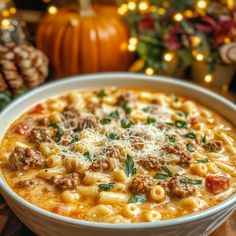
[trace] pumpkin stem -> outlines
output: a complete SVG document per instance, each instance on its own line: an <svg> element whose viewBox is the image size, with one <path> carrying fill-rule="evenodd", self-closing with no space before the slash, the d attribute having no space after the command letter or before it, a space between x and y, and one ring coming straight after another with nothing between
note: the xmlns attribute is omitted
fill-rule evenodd
<svg viewBox="0 0 236 236"><path fill-rule="evenodd" d="M79 1L80 11L80 15L83 16L93 16L95 13L92 8L91 0L77 0Z"/></svg>

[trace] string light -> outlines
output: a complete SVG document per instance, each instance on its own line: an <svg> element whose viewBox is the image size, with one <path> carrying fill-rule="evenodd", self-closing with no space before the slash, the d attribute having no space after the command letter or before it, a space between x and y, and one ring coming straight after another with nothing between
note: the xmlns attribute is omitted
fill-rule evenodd
<svg viewBox="0 0 236 236"><path fill-rule="evenodd" d="M4 30L6 30L10 28L11 24L10 20L8 19L4 19L1 21L1 25Z"/></svg>
<svg viewBox="0 0 236 236"><path fill-rule="evenodd" d="M154 74L154 69L150 67L148 67L147 69L146 67L145 73L150 76Z"/></svg>
<svg viewBox="0 0 236 236"><path fill-rule="evenodd" d="M229 37L225 37L224 39L224 43L227 44L228 44L232 41L231 40Z"/></svg>
<svg viewBox="0 0 236 236"><path fill-rule="evenodd" d="M128 9L128 8L127 4L121 4L121 5L118 9L118 13L121 15L123 15L127 13Z"/></svg>
<svg viewBox="0 0 236 236"><path fill-rule="evenodd" d="M167 62L168 62L172 61L174 57L174 53L170 52L168 52L163 55L163 59Z"/></svg>
<svg viewBox="0 0 236 236"><path fill-rule="evenodd" d="M173 17L174 20L178 22L182 21L183 19L183 15L180 13L176 13Z"/></svg>
<svg viewBox="0 0 236 236"><path fill-rule="evenodd" d="M208 74L204 77L204 81L207 83L211 83L213 79L213 75L212 74Z"/></svg>
<svg viewBox="0 0 236 236"><path fill-rule="evenodd" d="M196 55L196 60L199 61L203 61L204 59L204 55L200 53Z"/></svg>
<svg viewBox="0 0 236 236"><path fill-rule="evenodd" d="M149 6L147 2L140 2L138 6L141 12L142 11L147 11Z"/></svg>
<svg viewBox="0 0 236 236"><path fill-rule="evenodd" d="M191 37L192 46L198 46L201 42L201 38L197 36L192 36L194 37Z"/></svg>
<svg viewBox="0 0 236 236"><path fill-rule="evenodd" d="M5 17L9 17L10 13L8 10L3 10L2 12L2 16Z"/></svg>
<svg viewBox="0 0 236 236"><path fill-rule="evenodd" d="M164 1L162 4L163 7L167 8L171 5L170 4L168 1Z"/></svg>
<svg viewBox="0 0 236 236"><path fill-rule="evenodd" d="M150 8L150 11L153 12L157 12L157 7L154 5L153 4Z"/></svg>
<svg viewBox="0 0 236 236"><path fill-rule="evenodd" d="M207 1L203 0L199 0L197 3L197 7L200 9L206 9L208 4L207 5Z"/></svg>
<svg viewBox="0 0 236 236"><path fill-rule="evenodd" d="M17 11L15 7L11 7L9 10L10 13L12 14L16 14Z"/></svg>
<svg viewBox="0 0 236 236"><path fill-rule="evenodd" d="M194 15L193 11L189 10L185 10L184 13L185 16L189 18L192 18Z"/></svg>
<svg viewBox="0 0 236 236"><path fill-rule="evenodd" d="M131 51L135 51L137 47L138 41L139 40L135 37L131 37L129 40L128 50Z"/></svg>
<svg viewBox="0 0 236 236"><path fill-rule="evenodd" d="M136 2L132 1L128 3L128 8L130 11L134 11L136 8Z"/></svg>
<svg viewBox="0 0 236 236"><path fill-rule="evenodd" d="M57 7L52 5L52 7L51 5L48 9L49 14L53 15L57 13L58 11Z"/></svg>
<svg viewBox="0 0 236 236"><path fill-rule="evenodd" d="M158 7L157 12L159 15L164 15L166 12L167 11L163 8L159 8Z"/></svg>

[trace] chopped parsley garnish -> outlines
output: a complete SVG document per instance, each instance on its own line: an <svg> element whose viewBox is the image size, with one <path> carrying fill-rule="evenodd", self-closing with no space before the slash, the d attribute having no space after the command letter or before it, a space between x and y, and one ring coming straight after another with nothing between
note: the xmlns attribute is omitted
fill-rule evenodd
<svg viewBox="0 0 236 236"><path fill-rule="evenodd" d="M127 177L134 176L132 175L136 174L136 170L133 159L131 156L127 155L127 157L125 161L125 166L124 170Z"/></svg>
<svg viewBox="0 0 236 236"><path fill-rule="evenodd" d="M187 144L186 145L186 149L190 152L194 152L195 150L193 146L189 143Z"/></svg>
<svg viewBox="0 0 236 236"><path fill-rule="evenodd" d="M56 129L57 131L57 135L60 139L64 134L64 132L59 126L56 122L52 122L51 121L50 126Z"/></svg>
<svg viewBox="0 0 236 236"><path fill-rule="evenodd" d="M102 98L108 96L104 90L100 90L97 94L97 98L98 97Z"/></svg>
<svg viewBox="0 0 236 236"><path fill-rule="evenodd" d="M115 184L116 183L109 183L107 184L99 184L98 186L99 190L104 191L109 191L114 188Z"/></svg>
<svg viewBox="0 0 236 236"><path fill-rule="evenodd" d="M147 120L147 124L151 124L156 122L156 119L151 117L148 117Z"/></svg>
<svg viewBox="0 0 236 236"><path fill-rule="evenodd" d="M131 108L126 104L125 103L122 107L124 111L126 114L130 114L131 112Z"/></svg>
<svg viewBox="0 0 236 236"><path fill-rule="evenodd" d="M202 143L206 143L207 142L206 135L205 133L204 136L202 139Z"/></svg>
<svg viewBox="0 0 236 236"><path fill-rule="evenodd" d="M88 151L83 154L85 158L86 157L90 162L92 160L91 157L90 153Z"/></svg>
<svg viewBox="0 0 236 236"><path fill-rule="evenodd" d="M71 143L69 144L72 144L78 141L79 139L79 135L78 134L74 134L72 137Z"/></svg>
<svg viewBox="0 0 236 236"><path fill-rule="evenodd" d="M180 120L176 120L175 122L175 126L178 128L187 128L188 125L187 122Z"/></svg>
<svg viewBox="0 0 236 236"><path fill-rule="evenodd" d="M147 199L145 195L143 194L139 195L132 195L128 201L128 203L141 203L146 201Z"/></svg>
<svg viewBox="0 0 236 236"><path fill-rule="evenodd" d="M181 177L180 180L181 183L187 183L191 184L198 185L202 183L202 180L197 180L191 179L187 177Z"/></svg>
<svg viewBox="0 0 236 236"><path fill-rule="evenodd" d="M173 177L174 175L169 169L167 166L162 166L161 168L166 174L159 173L155 174L153 178L158 179L165 179L169 177Z"/></svg>
<svg viewBox="0 0 236 236"><path fill-rule="evenodd" d="M113 119L119 118L119 111L117 110L114 111L109 114L109 117L115 118Z"/></svg>
<svg viewBox="0 0 236 236"><path fill-rule="evenodd" d="M142 109L144 112L147 112L151 109L148 107L146 107Z"/></svg>
<svg viewBox="0 0 236 236"><path fill-rule="evenodd" d="M178 111L175 113L181 117L187 117L188 115L186 112L182 111Z"/></svg>
<svg viewBox="0 0 236 236"><path fill-rule="evenodd" d="M202 163L208 163L209 162L208 158L203 158L205 159L201 159L197 160L197 162Z"/></svg>
<svg viewBox="0 0 236 236"><path fill-rule="evenodd" d="M110 124L111 123L111 119L109 118L104 118L99 122L103 125Z"/></svg>
<svg viewBox="0 0 236 236"><path fill-rule="evenodd" d="M130 126L133 125L133 123L126 119L122 119L121 122L121 127L125 129L132 127Z"/></svg>
<svg viewBox="0 0 236 236"><path fill-rule="evenodd" d="M179 98L174 95L171 96L173 97L171 97L173 102L178 102L179 100Z"/></svg>
<svg viewBox="0 0 236 236"><path fill-rule="evenodd" d="M114 133L111 133L107 135L108 140L111 140L109 141L114 140L118 140L119 139L118 135Z"/></svg>
<svg viewBox="0 0 236 236"><path fill-rule="evenodd" d="M165 124L169 125L170 126L174 126L175 124L171 122L166 122Z"/></svg>
<svg viewBox="0 0 236 236"><path fill-rule="evenodd" d="M174 137L168 134L165 134L168 139L170 143L174 143L176 140Z"/></svg>
<svg viewBox="0 0 236 236"><path fill-rule="evenodd" d="M184 135L184 136L188 138L195 139L196 138L196 134L192 132L190 132Z"/></svg>

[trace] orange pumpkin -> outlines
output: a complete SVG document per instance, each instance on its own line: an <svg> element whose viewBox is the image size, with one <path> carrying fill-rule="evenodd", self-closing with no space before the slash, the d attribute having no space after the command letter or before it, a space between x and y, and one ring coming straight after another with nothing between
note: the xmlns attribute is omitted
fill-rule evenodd
<svg viewBox="0 0 236 236"><path fill-rule="evenodd" d="M37 34L37 47L43 51L49 58L51 63L55 70L58 77L59 77L81 73L89 73L107 71L118 71L127 70L132 59L132 55L128 50L129 31L124 24L118 15L115 7L106 5L95 5L91 6L90 0L79 0L80 12L62 8L55 14L47 14L40 23Z"/></svg>

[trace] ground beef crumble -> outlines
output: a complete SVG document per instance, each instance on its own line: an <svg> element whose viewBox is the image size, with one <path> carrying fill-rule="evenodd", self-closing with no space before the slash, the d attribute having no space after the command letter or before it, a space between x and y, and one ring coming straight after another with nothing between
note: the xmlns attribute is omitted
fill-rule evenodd
<svg viewBox="0 0 236 236"><path fill-rule="evenodd" d="M178 163L180 165L184 167L189 167L191 163L192 159L192 155L184 150L182 146L178 144L171 145L167 144L161 149L165 152L169 154L174 154L178 156L179 156L180 160Z"/></svg>
<svg viewBox="0 0 236 236"><path fill-rule="evenodd" d="M138 164L142 166L145 169L150 171L155 170L161 170L161 167L164 163L164 161L159 159L159 158L152 156L150 156L142 160L138 161Z"/></svg>
<svg viewBox="0 0 236 236"><path fill-rule="evenodd" d="M186 197L193 195L196 189L195 188L192 184L187 183L183 183L179 180L181 180L181 176L177 176L173 177L168 181L167 186L169 193L174 196L177 197L181 198Z"/></svg>
<svg viewBox="0 0 236 236"><path fill-rule="evenodd" d="M204 149L209 150L207 151L213 152L222 150L223 146L223 142L220 140L213 140L215 141L211 141L206 143L202 145Z"/></svg>
<svg viewBox="0 0 236 236"><path fill-rule="evenodd" d="M33 128L30 132L29 136L27 137L29 141L30 142L35 144L35 143L39 144L43 142L49 142L53 135L53 131L48 128Z"/></svg>
<svg viewBox="0 0 236 236"><path fill-rule="evenodd" d="M31 168L41 168L45 167L46 163L40 152L34 150L29 148L16 147L14 151L11 154L9 160L9 169L12 171L23 170L27 170Z"/></svg>
<svg viewBox="0 0 236 236"><path fill-rule="evenodd" d="M63 175L59 175L53 176L50 180L50 182L54 184L58 189L62 191L74 189L80 184L80 175L77 173L71 173L69 174Z"/></svg>
<svg viewBox="0 0 236 236"><path fill-rule="evenodd" d="M158 184L159 181L155 179L150 176L140 175L135 175L132 179L130 184L129 187L130 191L135 194L144 193L149 193L151 189L151 187L157 184Z"/></svg>

